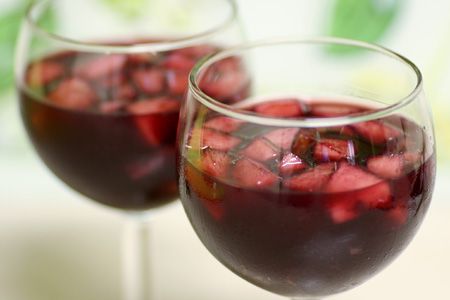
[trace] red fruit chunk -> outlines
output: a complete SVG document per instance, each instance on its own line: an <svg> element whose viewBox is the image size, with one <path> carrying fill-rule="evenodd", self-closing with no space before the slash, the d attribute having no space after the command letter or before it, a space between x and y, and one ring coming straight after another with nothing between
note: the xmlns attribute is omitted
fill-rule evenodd
<svg viewBox="0 0 450 300"><path fill-rule="evenodd" d="M284 176L288 176L299 171L304 169L308 167L308 165L300 158L294 154L292 153L287 153L283 158L280 164L280 174Z"/></svg>
<svg viewBox="0 0 450 300"><path fill-rule="evenodd" d="M362 111L361 108L349 105L342 104L328 103L314 103L314 105L311 105L311 113L313 116L320 117L329 117L344 116L354 114Z"/></svg>
<svg viewBox="0 0 450 300"><path fill-rule="evenodd" d="M131 100L135 98L137 94L137 93L135 89L132 85L128 84L123 84L115 88L113 88L112 92L113 96L112 94L113 99L122 100Z"/></svg>
<svg viewBox="0 0 450 300"><path fill-rule="evenodd" d="M276 150L263 139L259 138L250 143L245 149L240 152L243 155L254 160L263 162L276 157L278 153Z"/></svg>
<svg viewBox="0 0 450 300"><path fill-rule="evenodd" d="M167 97L158 97L160 98L155 98L134 102L128 105L127 109L130 113L137 114L161 114L177 112L180 107L180 101Z"/></svg>
<svg viewBox="0 0 450 300"><path fill-rule="evenodd" d="M187 56L195 60L195 61L202 57L217 51L218 49L215 47L211 45L199 45L195 46L184 48L177 50L176 51L177 54L180 54L184 56Z"/></svg>
<svg viewBox="0 0 450 300"><path fill-rule="evenodd" d="M167 82L169 89L170 94L175 95L183 95L187 89L188 85L188 72L168 71L167 74Z"/></svg>
<svg viewBox="0 0 450 300"><path fill-rule="evenodd" d="M328 204L328 210L331 217L334 222L338 224L344 223L350 221L354 219L359 215L357 206L355 205L355 201L351 200L345 201L347 200L339 200L337 201L330 201Z"/></svg>
<svg viewBox="0 0 450 300"><path fill-rule="evenodd" d="M202 155L201 165L204 172L211 176L219 178L227 178L228 171L231 161L228 155L224 152L211 149L205 149Z"/></svg>
<svg viewBox="0 0 450 300"><path fill-rule="evenodd" d="M367 207L372 208L386 208L391 206L391 194L389 185L387 182L372 174L364 171L358 167L352 166L347 163L342 162L339 167L339 168L333 175L326 186L325 190L330 193L352 192L351 198L362 203Z"/></svg>
<svg viewBox="0 0 450 300"><path fill-rule="evenodd" d="M246 158L238 160L233 170L233 177L238 185L244 188L267 188L272 187L280 179L263 165L259 163Z"/></svg>
<svg viewBox="0 0 450 300"><path fill-rule="evenodd" d="M240 60L233 58L229 58L218 62L209 67L203 76L200 82L200 87L205 93L214 98L224 101L228 98L242 91L249 83L249 79Z"/></svg>
<svg viewBox="0 0 450 300"><path fill-rule="evenodd" d="M173 70L183 70L181 71L189 72L194 66L196 62L196 61L181 54L177 52L175 52L168 55L163 62L162 65L165 68Z"/></svg>
<svg viewBox="0 0 450 300"><path fill-rule="evenodd" d="M308 170L305 172L289 179L284 182L284 186L292 190L306 192L316 192L321 190L328 181L331 175L335 170L336 167L334 163L329 163L325 164L321 164L312 169Z"/></svg>
<svg viewBox="0 0 450 300"><path fill-rule="evenodd" d="M114 101L110 101L104 102L100 104L99 109L102 113L114 113L119 111L123 109L126 105L126 103L122 101L118 100L112 100Z"/></svg>
<svg viewBox="0 0 450 300"><path fill-rule="evenodd" d="M115 54L110 55L104 55L91 60L81 65L76 69L75 74L76 74L90 80L94 80L99 79L104 76L106 76L116 72L120 72L125 65L127 58L125 55Z"/></svg>
<svg viewBox="0 0 450 300"><path fill-rule="evenodd" d="M65 108L72 109L84 110L89 108L93 106L96 97L94 93L89 84L81 79L77 78L73 78L71 79L67 79L60 83L56 89L47 96L55 104Z"/></svg>
<svg viewBox="0 0 450 300"><path fill-rule="evenodd" d="M287 118L300 117L303 113L303 109L301 104L298 99L286 99L284 100L280 100L261 104L254 107L254 111L259 114L267 116L276 117L283 117Z"/></svg>
<svg viewBox="0 0 450 300"><path fill-rule="evenodd" d="M165 80L163 72L159 70L155 69L149 70L138 70L134 72L132 76L133 80L140 90L146 93L150 94L154 94L162 92L165 84Z"/></svg>
<svg viewBox="0 0 450 300"><path fill-rule="evenodd" d="M208 129L204 129L202 132L202 146L205 147L210 147L208 148L224 151L229 151L240 143L240 139L227 134L224 134L217 131Z"/></svg>
<svg viewBox="0 0 450 300"><path fill-rule="evenodd" d="M408 219L408 208L404 205L400 205L390 209L387 213L389 217L395 224L399 225L403 225Z"/></svg>
<svg viewBox="0 0 450 300"><path fill-rule="evenodd" d="M227 117L221 116L211 119L204 124L205 127L217 130L222 132L229 133L230 133L238 129L244 122L244 121Z"/></svg>
<svg viewBox="0 0 450 300"><path fill-rule="evenodd" d="M291 149L294 140L298 132L298 129L294 128L280 128L282 129L277 129L270 132L263 136L265 137L265 138L278 147L285 150Z"/></svg>
<svg viewBox="0 0 450 300"><path fill-rule="evenodd" d="M418 163L421 157L417 154L409 153L404 154L385 156L379 156L370 158L367 163L367 166L370 171L380 177L390 179L395 179L400 177L412 169L412 167Z"/></svg>
<svg viewBox="0 0 450 300"><path fill-rule="evenodd" d="M147 53L138 53L134 54L129 54L127 57L128 60L131 64L140 65L151 63L155 62L157 60L157 56L153 54Z"/></svg>
<svg viewBox="0 0 450 300"><path fill-rule="evenodd" d="M346 158L350 159L355 157L356 151L355 147L352 141L350 140L323 139L322 139L315 144L314 150L314 159L317 161L327 162L328 161L337 161Z"/></svg>
<svg viewBox="0 0 450 300"><path fill-rule="evenodd" d="M298 156L303 158L312 147L314 145L316 136L316 132L314 130L308 129L301 129L295 139L292 146L292 152Z"/></svg>
<svg viewBox="0 0 450 300"><path fill-rule="evenodd" d="M378 144L386 143L390 139L398 137L401 134L398 130L390 126L379 121L366 121L368 122L363 122L352 125L355 130L364 138L369 141L373 143Z"/></svg>
<svg viewBox="0 0 450 300"><path fill-rule="evenodd" d="M64 68L59 64L55 62L50 61L46 62L42 61L36 63L31 66L28 72L27 77L27 81L32 87L37 86L42 86L48 84L54 80L58 79L60 77L64 74Z"/></svg>

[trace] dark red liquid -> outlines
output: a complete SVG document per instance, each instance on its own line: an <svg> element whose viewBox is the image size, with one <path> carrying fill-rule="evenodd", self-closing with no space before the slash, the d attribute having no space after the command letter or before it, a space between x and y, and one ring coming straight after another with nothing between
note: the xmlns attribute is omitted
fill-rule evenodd
<svg viewBox="0 0 450 300"><path fill-rule="evenodd" d="M189 71L199 58L218 49L207 44L155 54L117 54L105 55L77 52L61 52L36 61L29 65L20 89L22 117L27 131L37 151L48 167L61 179L75 190L98 202L121 209L142 210L160 206L173 200L178 196L176 184L174 144L180 104L186 91Z"/></svg>
<svg viewBox="0 0 450 300"><path fill-rule="evenodd" d="M351 288L363 282L386 266L405 248L417 230L429 205L434 181L435 159L429 138L419 126L403 117L393 116L385 119L331 128L310 129L302 128L278 128L252 124L208 113L204 122L192 129L186 150L182 150L180 169L180 195L190 220L203 243L223 264L242 277L255 284L270 291L291 297L331 295ZM253 106L249 109L259 114L283 117L323 117L363 112L370 110L363 107L314 102L302 105L297 101L286 100Z"/></svg>

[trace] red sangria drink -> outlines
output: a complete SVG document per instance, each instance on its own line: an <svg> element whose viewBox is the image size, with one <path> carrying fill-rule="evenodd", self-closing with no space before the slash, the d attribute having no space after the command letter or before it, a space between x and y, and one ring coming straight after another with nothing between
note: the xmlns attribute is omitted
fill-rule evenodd
<svg viewBox="0 0 450 300"><path fill-rule="evenodd" d="M20 87L22 117L30 137L36 149L46 164L57 176L74 189L101 203L122 209L143 210L156 207L175 199L177 195L175 171L175 138L180 104L187 86L188 73L197 59L216 50L213 46L199 45L156 54L123 54L101 55L78 52L61 52L33 62L27 68L25 86Z"/></svg>
<svg viewBox="0 0 450 300"><path fill-rule="evenodd" d="M191 93L184 111L195 108L195 113L181 121L179 134L180 152L179 173L180 195L187 214L200 239L213 255L226 266L243 278L262 288L278 294L301 299L328 296L353 288L380 271L408 245L420 225L429 206L434 183L435 157L431 128L398 109L389 111L379 103L356 97L294 96L275 96L255 97L233 104L222 103L218 97L214 103L208 92L209 76L202 75L212 71L211 67L226 56L226 52L211 58L212 63L197 67L197 79L191 78ZM242 57L253 56L244 49ZM249 48L256 52L263 44ZM345 45L352 45L351 41L340 41ZM286 46L281 43L270 47ZM302 41L297 46L305 47Z"/></svg>

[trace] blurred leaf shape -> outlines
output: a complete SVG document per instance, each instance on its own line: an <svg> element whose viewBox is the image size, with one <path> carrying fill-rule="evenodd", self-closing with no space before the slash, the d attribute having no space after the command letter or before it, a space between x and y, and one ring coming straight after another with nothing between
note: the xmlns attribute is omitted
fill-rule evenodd
<svg viewBox="0 0 450 300"><path fill-rule="evenodd" d="M14 58L15 46L20 27L26 8L32 1L26 1L19 1L16 6L9 10L4 12L0 12L0 57L3 59L0 59L0 94L13 87L13 78ZM50 30L56 27L55 13L51 10L47 10L41 18L39 24L41 27Z"/></svg>
<svg viewBox="0 0 450 300"><path fill-rule="evenodd" d="M132 18L140 16L144 11L142 8L148 4L149 0L99 0L102 2L110 8L115 12L121 15L126 18Z"/></svg>
<svg viewBox="0 0 450 300"><path fill-rule="evenodd" d="M336 0L332 13L327 33L331 36L347 38L371 42L377 42L388 30L400 12L404 0ZM327 49L332 53L337 54L349 54L357 51L357 47L350 47L332 46Z"/></svg>

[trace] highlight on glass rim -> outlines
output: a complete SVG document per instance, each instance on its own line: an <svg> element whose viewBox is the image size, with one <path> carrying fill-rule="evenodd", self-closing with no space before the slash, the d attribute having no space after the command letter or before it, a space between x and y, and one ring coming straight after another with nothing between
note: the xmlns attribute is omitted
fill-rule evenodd
<svg viewBox="0 0 450 300"><path fill-rule="evenodd" d="M0 0L0 182L0 292L10 300L81 299L153 300L164 299L400 299L449 298L445 275L450 266L448 222L450 165L447 96L450 92L450 5L447 1L393 0L265 1L243 0Z"/></svg>

